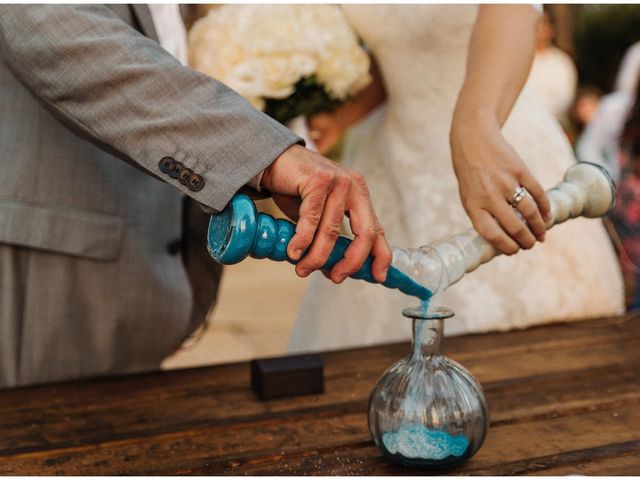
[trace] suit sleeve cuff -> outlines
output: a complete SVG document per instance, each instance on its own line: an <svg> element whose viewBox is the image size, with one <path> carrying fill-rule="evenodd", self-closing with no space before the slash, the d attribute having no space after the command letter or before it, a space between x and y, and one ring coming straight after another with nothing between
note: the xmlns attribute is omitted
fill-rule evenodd
<svg viewBox="0 0 640 480"><path fill-rule="evenodd" d="M264 170L262 170L247 183L247 186L253 189L258 192L261 192L261 185L260 187L262 177L264 173Z"/></svg>

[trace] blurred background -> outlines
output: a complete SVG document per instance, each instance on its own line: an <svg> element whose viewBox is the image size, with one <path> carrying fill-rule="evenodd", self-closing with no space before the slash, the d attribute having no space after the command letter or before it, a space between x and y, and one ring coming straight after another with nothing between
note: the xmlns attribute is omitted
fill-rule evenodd
<svg viewBox="0 0 640 480"><path fill-rule="evenodd" d="M636 299L638 270L635 266L640 264L639 234L634 231L637 224L640 228L640 218L630 214L640 208L640 188L636 184L637 177L626 178L620 174L620 137L630 109L635 102L640 68L640 18L640 5L555 4L544 6L544 15L539 25L535 59L529 82L561 124L579 160L599 162L606 165L626 194L609 223L610 234L619 254L627 289L627 305L631 310L639 307ZM230 362L284 354L298 308L309 279L297 278L291 264L248 259L238 265L225 267L217 304L209 314L208 323L175 354L164 362L165 369ZM213 5L190 5L182 8L187 29L199 18L207 14ZM269 200L260 201L259 208L276 216L283 216ZM339 147L331 156L339 162ZM631 157L640 154L630 149Z"/></svg>

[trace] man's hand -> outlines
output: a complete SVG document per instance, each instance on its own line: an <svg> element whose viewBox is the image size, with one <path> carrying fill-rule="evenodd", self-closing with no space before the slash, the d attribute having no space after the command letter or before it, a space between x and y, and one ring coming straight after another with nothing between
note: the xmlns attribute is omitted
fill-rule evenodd
<svg viewBox="0 0 640 480"><path fill-rule="evenodd" d="M287 253L292 260L300 260L296 266L296 274L305 277L325 264L339 235L341 223L345 214L349 217L351 229L355 236L342 259L331 269L330 278L336 283L340 283L350 275L358 271L368 256L373 255L372 274L378 282L384 281L391 261L391 251L372 207L365 179L360 173L341 166L299 145L295 145L287 150L271 165L265 170L260 184L270 191L278 207L293 220L297 222L296 233L289 243Z"/></svg>

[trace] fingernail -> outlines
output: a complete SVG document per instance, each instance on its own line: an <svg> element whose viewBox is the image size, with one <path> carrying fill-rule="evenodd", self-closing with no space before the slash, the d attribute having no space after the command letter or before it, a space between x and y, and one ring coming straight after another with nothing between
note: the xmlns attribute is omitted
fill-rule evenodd
<svg viewBox="0 0 640 480"><path fill-rule="evenodd" d="M382 273L383 277L383 281L386 280L389 268L388 267L384 269Z"/></svg>
<svg viewBox="0 0 640 480"><path fill-rule="evenodd" d="M299 269L298 272L297 272L300 277L305 277L309 275L310 271L306 269L302 268L303 269Z"/></svg>
<svg viewBox="0 0 640 480"><path fill-rule="evenodd" d="M291 259L296 260L300 259L302 252L302 250L300 249L295 249L292 251L292 255L290 257Z"/></svg>

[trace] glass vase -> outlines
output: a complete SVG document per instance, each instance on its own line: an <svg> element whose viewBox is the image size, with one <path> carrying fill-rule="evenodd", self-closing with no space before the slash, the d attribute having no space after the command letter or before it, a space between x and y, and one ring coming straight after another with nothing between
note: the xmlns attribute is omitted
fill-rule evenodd
<svg viewBox="0 0 640 480"><path fill-rule="evenodd" d="M481 386L467 370L456 362L442 355L441 350L444 320L453 316L453 311L443 308L435 308L427 313L420 308L403 310L403 315L413 320L413 341L411 354L391 366L382 376L370 396L368 413L369 429L376 444L391 461L408 466L432 469L447 469L460 465L476 453L485 439L489 422L488 408Z"/></svg>

